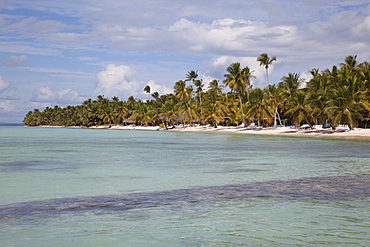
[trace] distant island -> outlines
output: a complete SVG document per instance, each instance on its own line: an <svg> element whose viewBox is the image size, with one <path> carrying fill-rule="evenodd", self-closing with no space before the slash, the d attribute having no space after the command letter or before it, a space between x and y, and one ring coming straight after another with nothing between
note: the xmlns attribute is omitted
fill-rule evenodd
<svg viewBox="0 0 370 247"><path fill-rule="evenodd" d="M209 125L214 127L223 126L246 126L261 127L294 126L299 127L303 125L312 129L316 126L324 128L334 128L339 125L346 125L351 130L356 127L367 128L370 120L370 63L366 61L357 65L356 56L347 56L344 62L323 71L316 69L309 70L313 78L306 82L295 73L290 73L282 78L279 83L270 85L268 78L268 68L276 58L263 53L257 59L266 70L266 77L268 84L265 88L253 88L250 79L254 77L253 72L249 67L242 68L240 63L234 63L227 67L222 86L218 80L211 81L206 89L203 81L199 79L197 71L189 70L184 79L175 83L173 93L161 95L157 92L151 92L150 86L146 86L143 90L149 95L146 101L135 99L132 95L125 102L116 97L109 99L99 94L95 100L89 99L85 101L80 105L63 107L46 107L42 112L38 109L28 112L24 118L23 123L28 126L78 126L82 127L124 125L147 126L159 126L164 129L169 129L176 125L194 125L198 126ZM226 93L222 91L226 86L231 90Z"/></svg>

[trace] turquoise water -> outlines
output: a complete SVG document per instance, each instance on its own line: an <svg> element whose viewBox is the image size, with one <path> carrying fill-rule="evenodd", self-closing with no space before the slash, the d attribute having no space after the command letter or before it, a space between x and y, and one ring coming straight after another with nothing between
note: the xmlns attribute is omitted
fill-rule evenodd
<svg viewBox="0 0 370 247"><path fill-rule="evenodd" d="M321 246L367 246L370 241L370 201L369 197L370 151L370 141L258 136L234 134L213 134L152 131L46 128L30 128L19 126L0 126L0 246Z"/></svg>

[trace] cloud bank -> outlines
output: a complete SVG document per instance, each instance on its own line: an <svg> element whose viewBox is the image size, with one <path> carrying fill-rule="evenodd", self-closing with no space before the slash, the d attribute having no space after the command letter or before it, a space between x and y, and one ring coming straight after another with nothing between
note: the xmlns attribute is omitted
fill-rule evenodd
<svg viewBox="0 0 370 247"><path fill-rule="evenodd" d="M136 71L125 65L121 65L109 64L104 71L98 72L96 80L97 81L96 88L94 92L95 95L103 95L106 97L112 97L116 96L122 99L126 100L130 96L136 97L141 96L141 97L145 94L143 90L146 85L150 86L152 92L158 92L162 94L170 93L172 90L165 86L159 85L153 81L145 82L140 82L135 79Z"/></svg>

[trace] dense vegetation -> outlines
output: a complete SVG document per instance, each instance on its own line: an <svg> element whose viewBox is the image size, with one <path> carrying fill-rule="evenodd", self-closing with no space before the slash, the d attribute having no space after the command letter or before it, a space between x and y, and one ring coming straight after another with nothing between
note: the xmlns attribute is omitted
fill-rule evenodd
<svg viewBox="0 0 370 247"><path fill-rule="evenodd" d="M160 125L166 128L178 124L210 124L216 127L220 124L225 125L235 125L255 123L259 126L273 126L286 124L299 126L304 123L311 125L328 123L333 126L340 124L348 124L351 129L358 126L365 127L369 120L370 102L370 62L356 63L356 56L347 56L344 63L320 72L317 68L309 71L313 77L310 81L306 82L300 79L298 74L290 73L282 78L278 84L269 85L265 88L253 88L250 82L254 72L248 67L242 68L239 63L234 63L227 67L222 86L218 80L213 80L205 90L203 81L198 78L197 71L192 70L187 73L184 80L180 80L174 84L174 93L164 95L160 95L156 92L152 93L150 87L146 86L144 90L148 95L149 100L144 101L129 97L127 101L122 101L115 97L109 99L99 95L96 100L89 99L77 106L47 108L42 111L36 109L27 113L24 119L24 124L30 126L48 125L65 126L122 125L132 124L141 125ZM267 78L269 65L277 58L269 58L265 53L256 59L266 68L266 76ZM230 89L228 93L223 92L224 86Z"/></svg>

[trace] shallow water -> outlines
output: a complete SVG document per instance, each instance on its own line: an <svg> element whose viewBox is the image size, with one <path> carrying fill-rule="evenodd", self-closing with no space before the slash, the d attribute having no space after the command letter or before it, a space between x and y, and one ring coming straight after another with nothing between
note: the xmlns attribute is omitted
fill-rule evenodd
<svg viewBox="0 0 370 247"><path fill-rule="evenodd" d="M369 193L370 156L369 152L370 142L366 140L338 140L226 134L183 133L155 131L68 129L58 128L29 128L17 126L1 126L0 131L0 227L1 246L95 246L119 245L132 246L311 246L315 245L344 246L366 246L370 239Z"/></svg>

